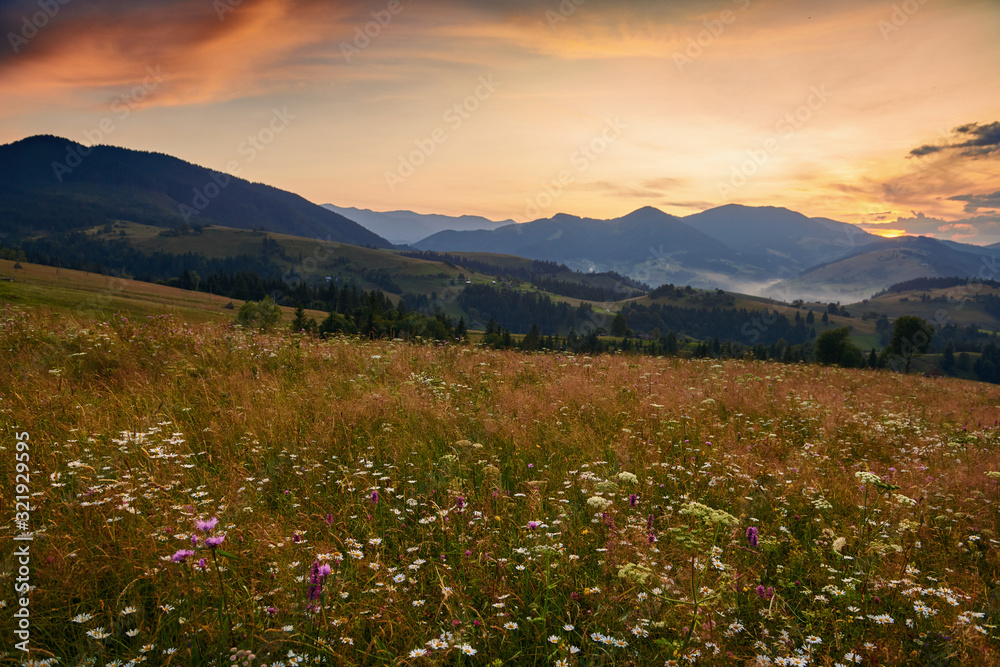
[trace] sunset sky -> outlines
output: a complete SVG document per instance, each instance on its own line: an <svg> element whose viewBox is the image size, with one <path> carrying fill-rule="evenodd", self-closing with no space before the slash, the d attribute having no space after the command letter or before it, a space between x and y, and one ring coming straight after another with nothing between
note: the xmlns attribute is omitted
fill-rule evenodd
<svg viewBox="0 0 1000 667"><path fill-rule="evenodd" d="M853 223L883 235L911 233L982 244L1000 242L1000 4L995 0L844 0L518 1L381 0L340 2L301 0L35 0L2 3L0 59L0 144L41 133L162 153L295 192L316 203L527 220L563 212L592 217L617 217L646 204L682 216L723 204L774 205Z"/></svg>

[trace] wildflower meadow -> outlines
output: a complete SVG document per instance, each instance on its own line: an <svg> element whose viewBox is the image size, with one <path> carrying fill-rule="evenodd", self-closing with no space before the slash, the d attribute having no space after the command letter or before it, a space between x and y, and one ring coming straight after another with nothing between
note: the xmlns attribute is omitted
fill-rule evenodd
<svg viewBox="0 0 1000 667"><path fill-rule="evenodd" d="M0 316L0 507L0 663L18 665L254 665L932 665L999 664L1000 386L892 373L753 361L518 353L475 346L247 332L232 324L190 323L169 315L85 320L7 307Z"/></svg>

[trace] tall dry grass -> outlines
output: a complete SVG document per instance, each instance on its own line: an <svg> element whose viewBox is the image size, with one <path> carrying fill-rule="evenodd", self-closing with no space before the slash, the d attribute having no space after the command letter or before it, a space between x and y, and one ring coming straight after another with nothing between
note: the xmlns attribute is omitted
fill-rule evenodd
<svg viewBox="0 0 1000 667"><path fill-rule="evenodd" d="M97 322L6 309L0 322L0 390L4 420L0 480L14 480L14 431L30 433L32 491L31 656L71 664L224 664L235 649L255 652L255 664L419 664L423 661L528 664L796 663L835 664L859 655L866 664L995 664L997 485L1000 388L945 379L760 362L521 354L458 346L249 334L228 325L190 324L168 317ZM313 563L331 565L317 600L309 597ZM13 541L4 540L2 578L14 576ZM15 630L10 612L0 622L4 646ZM215 531L197 531L195 521L219 517ZM206 536L225 533L219 549L204 549ZM183 547L196 552L183 563L169 558ZM4 491L3 508L11 515L12 492ZM701 504L729 517L698 514ZM25 658L9 648L8 662ZM5 592L6 611L17 602Z"/></svg>

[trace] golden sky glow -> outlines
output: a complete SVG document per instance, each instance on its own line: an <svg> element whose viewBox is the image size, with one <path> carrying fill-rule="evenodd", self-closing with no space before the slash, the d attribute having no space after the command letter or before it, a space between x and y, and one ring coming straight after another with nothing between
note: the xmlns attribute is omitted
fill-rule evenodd
<svg viewBox="0 0 1000 667"><path fill-rule="evenodd" d="M683 2L382 0L341 2L310 0L195 0L124 2L74 0L41 22L39 3L17 0L0 8L4 44L0 44L0 144L42 133L165 153L223 171L235 162L240 176L293 191L317 203L528 220L561 212L593 217L616 217L647 204L681 216L727 203L774 205L857 224L880 235L911 233L978 243L1000 242L1000 5L994 0L908 0L896 3L864 0L687 0ZM276 133L269 126L277 111L287 122Z"/></svg>

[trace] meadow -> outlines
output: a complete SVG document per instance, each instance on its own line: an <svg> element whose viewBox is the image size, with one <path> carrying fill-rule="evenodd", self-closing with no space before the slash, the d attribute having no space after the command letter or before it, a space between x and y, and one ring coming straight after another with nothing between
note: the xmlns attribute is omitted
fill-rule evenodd
<svg viewBox="0 0 1000 667"><path fill-rule="evenodd" d="M229 322L191 322L172 315L117 315L101 320L6 306L0 316L0 486L3 490L0 559L0 661L5 664L114 665L777 665L1000 664L998 576L1000 387L955 380L795 364L617 356L541 355L454 345L245 332ZM15 551L30 544L30 655L18 650L15 583L22 574ZM14 522L15 479L25 474L32 510ZM13 540L28 530L31 543Z"/></svg>

